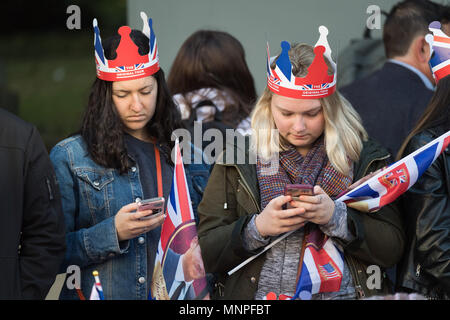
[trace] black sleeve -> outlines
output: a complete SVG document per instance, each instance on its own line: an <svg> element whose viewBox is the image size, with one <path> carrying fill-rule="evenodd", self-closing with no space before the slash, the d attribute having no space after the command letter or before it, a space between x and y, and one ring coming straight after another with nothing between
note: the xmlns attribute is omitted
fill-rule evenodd
<svg viewBox="0 0 450 320"><path fill-rule="evenodd" d="M446 163L448 154L444 153L428 168L414 185L407 191L402 199L402 203L404 211L404 219L409 226L408 232L409 237L416 240L414 249L415 255L415 262L420 264L422 272L436 280L436 282L450 292L450 204L447 186ZM413 138L410 143L411 147L406 150L419 148L428 142Z"/></svg>
<svg viewBox="0 0 450 320"><path fill-rule="evenodd" d="M60 193L58 188L54 171L44 144L37 130L33 127L26 149L24 177L24 200L22 230L20 246L19 263L22 294L23 299L44 299L54 282L65 253L65 232Z"/></svg>

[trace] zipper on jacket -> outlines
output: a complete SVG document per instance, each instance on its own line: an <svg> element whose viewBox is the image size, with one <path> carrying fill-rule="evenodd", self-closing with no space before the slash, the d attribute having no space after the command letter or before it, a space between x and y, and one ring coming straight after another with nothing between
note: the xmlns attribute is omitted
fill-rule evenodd
<svg viewBox="0 0 450 320"><path fill-rule="evenodd" d="M419 264L417 264L416 271L415 275L417 276L415 277L420 277L420 275L421 265Z"/></svg>
<svg viewBox="0 0 450 320"><path fill-rule="evenodd" d="M366 174L367 176L367 171L371 164L376 161L379 161L388 159L391 156L389 155L386 156L381 158L376 158L371 160L368 164L363 172L363 176L362 176L363 178Z"/></svg>
<svg viewBox="0 0 450 320"><path fill-rule="evenodd" d="M218 292L219 297L224 297L225 293L224 292L225 287L221 282L217 282L215 285L216 288Z"/></svg>
<svg viewBox="0 0 450 320"><path fill-rule="evenodd" d="M46 183L48 191L49 196L49 200L52 201L54 198L52 188L50 182L48 178L46 178Z"/></svg>
<svg viewBox="0 0 450 320"><path fill-rule="evenodd" d="M356 287L355 285L356 294L357 292L357 297L358 299L362 299L365 298L365 295L363 290L361 286L362 285L357 285Z"/></svg>
<svg viewBox="0 0 450 320"><path fill-rule="evenodd" d="M349 254L346 258L348 266L352 275L355 287L356 295L357 295L357 299L361 299L365 298L365 294L360 282L359 279L357 267L355 265L354 260Z"/></svg>
<svg viewBox="0 0 450 320"><path fill-rule="evenodd" d="M259 206L254 198L253 194L250 192L250 188L244 177L238 167L234 165L234 166L238 172L241 178L241 184L242 186L249 195L252 200L253 203L258 210L259 211L261 210Z"/></svg>

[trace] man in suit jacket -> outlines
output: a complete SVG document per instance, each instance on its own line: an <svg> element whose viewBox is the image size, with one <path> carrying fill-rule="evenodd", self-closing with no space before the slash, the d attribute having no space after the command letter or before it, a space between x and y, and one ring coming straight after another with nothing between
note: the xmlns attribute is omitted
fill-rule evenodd
<svg viewBox="0 0 450 320"><path fill-rule="evenodd" d="M347 98L361 116L364 125L369 135L386 147L394 158L402 142L424 111L433 93L434 87L434 80L428 63L430 52L429 46L425 40L425 35L429 32L428 27L429 23L436 20L440 20L444 7L430 1L420 0L406 0L394 6L386 20L383 30L383 39L387 61L382 68L363 79L355 81L339 91Z"/></svg>

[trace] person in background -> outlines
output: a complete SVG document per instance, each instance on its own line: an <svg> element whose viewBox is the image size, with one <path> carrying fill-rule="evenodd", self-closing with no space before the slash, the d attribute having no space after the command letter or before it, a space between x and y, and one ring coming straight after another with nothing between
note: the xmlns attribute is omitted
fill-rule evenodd
<svg viewBox="0 0 450 320"><path fill-rule="evenodd" d="M0 108L0 269L0 300L9 299L44 299L48 293L58 273L65 251L65 240L64 219L61 206L61 198L53 167L44 144L35 126Z"/></svg>
<svg viewBox="0 0 450 320"><path fill-rule="evenodd" d="M364 126L370 137L380 142L394 158L404 140L424 111L429 102L434 90L434 81L428 64L430 51L424 37L428 32L428 26L432 21L439 20L444 9L442 5L426 0L406 0L395 5L391 10L385 22L383 29L383 39L387 61L381 69L364 78L354 82L340 90L360 115Z"/></svg>
<svg viewBox="0 0 450 320"><path fill-rule="evenodd" d="M90 292L94 281L91 271L98 270L105 299L148 299L158 244L165 215L152 217L152 210L138 210L140 200L161 197L167 200L171 189L173 170L171 151L174 146L172 132L181 126L181 117L168 91L163 70L160 68L155 36L151 20L142 12L143 32L124 26L118 29L119 34L105 40L100 40L100 32L95 19L94 23L97 76L93 84L79 133L59 142L52 150L50 156L54 165L62 196L62 203L66 224L67 252L63 266L74 264L81 268L81 290L85 296ZM201 164L186 165L185 170L194 212L200 199L209 174L209 166ZM63 286L59 299L78 299L77 293Z"/></svg>
<svg viewBox="0 0 450 320"><path fill-rule="evenodd" d="M188 126L192 125L194 120L208 122L215 120L222 123L228 128L232 128L245 135L250 133L250 114L256 99L256 92L253 78L246 63L244 49L241 43L234 37L228 33L220 31L199 30L187 38L179 50L172 65L167 81L170 92L174 95L173 97L181 112L182 118Z"/></svg>
<svg viewBox="0 0 450 320"><path fill-rule="evenodd" d="M447 147L441 154L422 175L418 180L400 199L401 208L407 236L407 243L404 257L399 265L397 291L402 292L415 292L423 295L430 299L450 299L450 152ZM399 159L415 151L450 130L450 74L444 69L436 70L435 76L437 80L436 90L425 112L401 146L397 158ZM434 64L448 61L448 48L435 54L431 60ZM450 41L449 37L441 34L442 38ZM446 55L439 55L443 51Z"/></svg>

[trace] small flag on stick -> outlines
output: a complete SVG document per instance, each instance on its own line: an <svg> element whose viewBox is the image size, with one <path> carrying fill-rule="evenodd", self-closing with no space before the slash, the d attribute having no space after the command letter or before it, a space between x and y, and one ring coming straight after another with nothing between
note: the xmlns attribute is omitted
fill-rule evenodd
<svg viewBox="0 0 450 320"><path fill-rule="evenodd" d="M93 275L95 280L95 282L93 286L91 291L90 300L106 300L104 299L103 290L100 281L98 271L93 271Z"/></svg>

